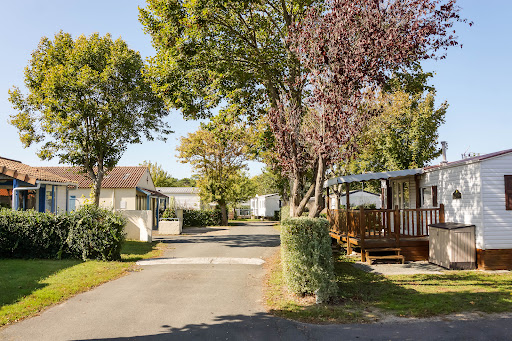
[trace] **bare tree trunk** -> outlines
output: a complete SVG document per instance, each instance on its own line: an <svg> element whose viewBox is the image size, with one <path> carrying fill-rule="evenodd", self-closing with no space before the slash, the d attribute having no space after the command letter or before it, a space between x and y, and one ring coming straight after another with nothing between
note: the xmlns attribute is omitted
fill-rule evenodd
<svg viewBox="0 0 512 341"><path fill-rule="evenodd" d="M290 217L297 217L298 215L297 209L299 205L299 196L300 180L297 175L292 179L290 180L290 184L291 188L290 191L290 199L289 203L290 211Z"/></svg>
<svg viewBox="0 0 512 341"><path fill-rule="evenodd" d="M94 199L94 205L99 206L100 195L101 191L101 187L102 181L104 177L104 170L102 165L101 164L98 168L97 173L95 174L93 169L91 168L87 169L87 172L93 183L90 196Z"/></svg>
<svg viewBox="0 0 512 341"><path fill-rule="evenodd" d="M318 216L325 206L323 195L323 185L325 177L325 161L322 155L319 155L318 160L318 164L316 177L314 187L315 185L315 191L314 195L315 201L313 206L309 213L309 218L313 218Z"/></svg>
<svg viewBox="0 0 512 341"><path fill-rule="evenodd" d="M219 202L219 206L221 210L221 225L224 226L228 226L227 206L228 205L224 202Z"/></svg>

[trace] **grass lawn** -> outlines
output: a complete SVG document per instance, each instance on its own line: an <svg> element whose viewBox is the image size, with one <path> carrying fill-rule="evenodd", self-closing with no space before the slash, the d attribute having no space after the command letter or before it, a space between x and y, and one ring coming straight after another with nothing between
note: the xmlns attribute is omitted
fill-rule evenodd
<svg viewBox="0 0 512 341"><path fill-rule="evenodd" d="M63 301L77 294L91 289L101 284L124 275L135 267L135 261L160 255L163 249L155 243L148 243L133 241L126 241L122 250L122 261L116 262L88 261L84 262L76 260L33 260L11 259L0 259L0 327L35 314L50 306Z"/></svg>
<svg viewBox="0 0 512 341"><path fill-rule="evenodd" d="M282 274L279 253L269 263L269 272L266 285L266 303L272 313L279 316L308 322L323 323L333 322L342 323L365 322L377 320L383 315L390 314L405 317L426 317L463 312L476 312L495 313L512 311L512 273L488 273L476 271L451 271L447 274L439 275L403 275L385 276L368 273L353 267L350 260L341 255L337 257L335 265L336 277L340 293L336 303L331 305L315 304L313 297L299 297L289 294L286 290Z"/></svg>

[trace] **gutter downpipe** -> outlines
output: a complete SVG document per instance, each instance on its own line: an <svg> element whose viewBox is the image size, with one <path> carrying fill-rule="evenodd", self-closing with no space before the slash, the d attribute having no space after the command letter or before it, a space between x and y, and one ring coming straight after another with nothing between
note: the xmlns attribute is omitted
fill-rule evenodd
<svg viewBox="0 0 512 341"><path fill-rule="evenodd" d="M76 189L78 188L78 184L67 182L69 183L64 183L48 181L36 181L36 186L34 187L19 187L13 188L12 199L12 208L14 209L15 205L17 207L15 204L15 191L26 190L39 190L42 184L49 185L65 185L67 190L67 186L73 186L75 190ZM67 196L66 198L66 202L68 200Z"/></svg>

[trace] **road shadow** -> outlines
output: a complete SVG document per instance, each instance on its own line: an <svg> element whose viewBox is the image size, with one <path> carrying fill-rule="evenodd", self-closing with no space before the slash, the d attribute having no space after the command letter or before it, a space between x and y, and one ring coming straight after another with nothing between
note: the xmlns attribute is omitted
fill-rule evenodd
<svg viewBox="0 0 512 341"><path fill-rule="evenodd" d="M176 244L188 244L211 243L218 243L230 247L275 247L280 245L280 239L279 235L263 234L239 235L232 235L191 237L184 236L177 238L165 239L157 240L163 243Z"/></svg>
<svg viewBox="0 0 512 341"><path fill-rule="evenodd" d="M281 340L291 340L296 341L309 340L504 340L509 339L512 334L512 325L510 317L491 319L444 321L420 320L410 322L361 324L325 325L316 325L300 323L273 317L265 313L259 313L252 315L230 315L216 317L212 323L189 324L182 327L174 327L163 324L161 333L124 337L81 339L76 341L100 341L104 340L121 341L130 340L134 341L147 340L151 341L172 340L262 340L268 341Z"/></svg>
<svg viewBox="0 0 512 341"><path fill-rule="evenodd" d="M163 340L264 340L268 341L277 340L305 340L304 332L296 327L296 323L276 318L265 313L257 313L253 315L237 315L217 316L212 323L190 324L178 328L167 325L162 325L162 332L157 334L99 339L81 339L90 341L111 340L148 340L152 341Z"/></svg>

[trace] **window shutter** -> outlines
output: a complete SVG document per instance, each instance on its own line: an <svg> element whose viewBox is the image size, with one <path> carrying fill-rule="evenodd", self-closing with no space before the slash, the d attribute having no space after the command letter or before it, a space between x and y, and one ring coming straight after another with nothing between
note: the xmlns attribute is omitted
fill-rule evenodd
<svg viewBox="0 0 512 341"><path fill-rule="evenodd" d="M437 186L432 186L432 203L433 207L437 207L438 205L438 199Z"/></svg>
<svg viewBox="0 0 512 341"><path fill-rule="evenodd" d="M512 210L512 175L506 175L504 176L505 182L505 200L506 210Z"/></svg>

